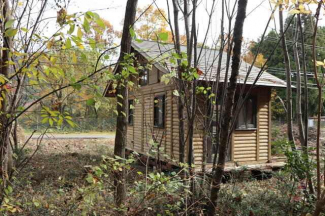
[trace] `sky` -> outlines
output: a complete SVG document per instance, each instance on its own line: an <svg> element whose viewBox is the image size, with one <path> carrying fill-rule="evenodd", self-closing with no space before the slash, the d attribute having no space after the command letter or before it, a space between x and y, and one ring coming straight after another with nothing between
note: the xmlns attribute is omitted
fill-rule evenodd
<svg viewBox="0 0 325 216"><path fill-rule="evenodd" d="M67 13L80 12L85 12L89 10L95 11L103 18L107 20L113 25L116 30L121 30L127 0L72 0ZM267 22L271 14L271 6L268 0L249 0L247 7L247 15L244 27L244 31L243 33L244 37L247 41L254 40L256 41L263 33ZM213 0L201 0L199 6L197 19L199 31L199 36L198 34L199 41L203 41L204 35L208 25L208 16L205 9L210 10ZM220 33L220 10L216 10L212 19L211 30L208 37L211 42L213 38L216 38ZM278 13L276 13L268 28L268 31L275 28L278 24ZM167 7L166 0L155 0L158 7L167 11ZM144 7L152 3L153 0L138 0L138 7ZM216 0L217 9L221 7L221 0ZM325 25L325 20L321 20L320 24ZM232 5L234 0L226 0Z"/></svg>
<svg viewBox="0 0 325 216"><path fill-rule="evenodd" d="M72 0L68 9L68 13L79 12L85 12L89 10L94 10L103 18L109 21L113 25L116 30L121 30L122 25L122 21L125 12L126 0ZM267 0L253 0L248 1L247 12L248 15L244 27L244 37L249 40L256 40L263 32L268 19L271 13L269 1ZM208 6L208 10L210 10L212 4L212 0L202 0L199 7L198 16L198 23L201 34L199 32L199 40L203 40L205 31L207 27L208 23L208 16L204 9ZM220 28L220 11L216 9L216 13L212 19L212 29L209 35L210 39L216 36ZM161 8L167 11L167 7L166 0L156 0L157 5ZM144 7L152 3L152 0L139 0L138 7ZM270 31L274 26L273 21L269 27ZM220 5L221 0L216 0L216 4Z"/></svg>

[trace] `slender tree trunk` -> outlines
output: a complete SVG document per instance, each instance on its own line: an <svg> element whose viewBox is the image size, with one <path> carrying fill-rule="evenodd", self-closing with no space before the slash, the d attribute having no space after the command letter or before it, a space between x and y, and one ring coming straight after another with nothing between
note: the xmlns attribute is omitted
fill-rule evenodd
<svg viewBox="0 0 325 216"><path fill-rule="evenodd" d="M217 203L218 195L223 174L224 174L225 163L230 134L230 130L231 123L233 119L233 113L235 93L237 85L237 77L239 73L240 62L241 56L242 38L244 21L246 17L246 12L247 0L238 0L238 6L237 15L234 28L234 46L233 50L232 63L231 74L227 90L227 94L225 100L225 111L222 120L220 141L219 154L218 160L217 167L213 175L211 192L209 205L208 206L208 215L212 216L215 215L216 207Z"/></svg>
<svg viewBox="0 0 325 216"><path fill-rule="evenodd" d="M127 142L127 116L126 116L128 104L128 96L127 79L123 79L119 81L117 88L117 112L118 112L116 128L116 134L114 150L114 155L125 159L125 149ZM134 25L137 5L138 0L128 0L127 2L124 20L123 32L121 42L121 49L120 53L119 62L123 61L125 55L131 53L131 42L130 27ZM117 171L115 177L114 186L116 187L115 192L115 201L118 206L121 206L124 202L126 197L125 178L125 172L124 168L121 172ZM118 64L115 71L116 74L121 74L122 70L121 64Z"/></svg>
<svg viewBox="0 0 325 216"><path fill-rule="evenodd" d="M291 68L289 56L287 48L286 39L285 39L283 23L283 18L282 5L280 4L279 8L280 28L280 32L283 37L282 38L282 46L286 71L287 91L286 90L287 104L287 130L289 142L290 142L293 150L295 150L296 149L295 144L293 133L293 121L292 102L292 97L291 78Z"/></svg>
<svg viewBox="0 0 325 216"><path fill-rule="evenodd" d="M222 0L221 19L221 27L220 42L220 46L218 59L217 74L215 82L215 87L214 92L216 96L216 102L215 100L216 108L216 115L215 119L216 127L216 133L214 138L215 140L215 146L213 160L213 169L215 169L217 158L219 144L220 132L220 126L219 122L220 120L219 111L221 112L221 110L219 110L219 101L221 98L217 95L219 95L218 92L219 88L220 78L221 67L224 47L224 18L225 4L225 0Z"/></svg>
<svg viewBox="0 0 325 216"><path fill-rule="evenodd" d="M305 136L304 143L301 143L304 153L306 156L306 162L309 163L308 146L308 82L306 64L305 55L306 57L305 46L304 37L304 33L301 20L301 15L299 14L297 15L298 19L298 26L300 34L300 40L301 44L302 66L304 82L304 117L304 127L305 131L304 134ZM312 195L314 192L314 188L312 180L310 176L309 172L307 172L307 178L309 189L309 191Z"/></svg>
<svg viewBox="0 0 325 216"><path fill-rule="evenodd" d="M316 156L317 174L316 172L317 178L317 197L318 201L319 201L321 194L321 185L320 156L320 145L321 127L321 123L322 103L322 89L323 85L320 81L318 75L317 66L316 45L317 33L319 18L319 16L322 4L322 1L320 1L317 8L316 12L315 17L316 22L315 23L313 36L312 47L312 54L314 70L314 75L318 90L318 111L317 118L318 116L317 129L316 150Z"/></svg>
<svg viewBox="0 0 325 216"><path fill-rule="evenodd" d="M190 169L191 173L193 171L191 167L191 166L193 162L193 145L194 129L194 125L196 114L196 82L198 81L194 80L191 84L191 96L190 94L191 99L190 106L190 113L189 132L189 145L188 160L188 164L190 165ZM194 54L193 61L193 65L195 69L197 66L197 47L196 26L196 12L197 0L193 0L192 20L192 24L190 44L188 52L187 51L189 57L190 63L192 60L192 49Z"/></svg>
<svg viewBox="0 0 325 216"><path fill-rule="evenodd" d="M180 95L178 98L178 107L179 127L179 161L183 163L184 162L185 152L185 146L184 125L184 102L182 98L183 97L184 89L183 85L184 86L182 78L182 71L180 66L180 62L181 61L177 60L178 66L177 71L178 69L178 87ZM175 39L174 37L175 49L177 54L180 54L180 43L179 22L178 18L179 12L177 0L173 0L173 5L174 23Z"/></svg>
<svg viewBox="0 0 325 216"><path fill-rule="evenodd" d="M299 138L301 145L305 145L302 143L305 143L305 134L303 122L302 109L302 101L301 84L300 63L298 49L297 45L298 37L298 31L299 25L298 20L296 24L295 37L293 47L294 57L296 65L297 81L296 92L297 90L296 103L296 115L299 132Z"/></svg>

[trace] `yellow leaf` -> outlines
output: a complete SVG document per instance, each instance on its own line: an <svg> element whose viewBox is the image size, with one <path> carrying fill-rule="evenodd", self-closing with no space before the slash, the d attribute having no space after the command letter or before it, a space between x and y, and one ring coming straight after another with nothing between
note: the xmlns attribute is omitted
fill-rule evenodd
<svg viewBox="0 0 325 216"><path fill-rule="evenodd" d="M304 5L303 4L299 4L299 10L305 10Z"/></svg>
<svg viewBox="0 0 325 216"><path fill-rule="evenodd" d="M57 59L56 58L56 57L51 56L50 61L54 64L55 64Z"/></svg>
<svg viewBox="0 0 325 216"><path fill-rule="evenodd" d="M82 30L80 29L82 28L78 28L77 32L77 36L80 38L82 38L83 34Z"/></svg>
<svg viewBox="0 0 325 216"><path fill-rule="evenodd" d="M80 49L84 49L84 48L83 44L79 43L81 44L78 44L78 46Z"/></svg>
<svg viewBox="0 0 325 216"><path fill-rule="evenodd" d="M296 9L292 9L294 10L289 11L289 14L299 14L300 12L300 11Z"/></svg>
<svg viewBox="0 0 325 216"><path fill-rule="evenodd" d="M77 63L77 58L74 52L72 55L72 61L73 63Z"/></svg>

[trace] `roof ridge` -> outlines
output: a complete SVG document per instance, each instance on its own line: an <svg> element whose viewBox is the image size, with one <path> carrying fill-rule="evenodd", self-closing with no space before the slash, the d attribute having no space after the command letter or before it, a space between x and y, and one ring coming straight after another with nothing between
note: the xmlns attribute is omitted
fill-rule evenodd
<svg viewBox="0 0 325 216"><path fill-rule="evenodd" d="M174 45L174 43L168 42L162 42L146 39L139 39L139 40L148 42L153 43L166 44L170 45ZM209 48L205 48L203 47L204 50L218 51L217 49ZM132 42L137 42L139 44L141 44L141 42L138 42L136 40L132 40ZM182 47L186 48L186 45L179 45ZM197 46L197 48L203 48L201 47Z"/></svg>

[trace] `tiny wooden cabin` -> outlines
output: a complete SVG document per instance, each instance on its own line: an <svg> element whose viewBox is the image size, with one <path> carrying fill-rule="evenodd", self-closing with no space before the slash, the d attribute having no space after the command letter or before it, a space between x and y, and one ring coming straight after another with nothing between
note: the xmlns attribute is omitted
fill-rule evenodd
<svg viewBox="0 0 325 216"><path fill-rule="evenodd" d="M177 102L178 96L174 94L174 90L177 89L175 82L172 81L167 84L161 80L163 75L170 73L173 67L168 59L173 49L173 44L158 44L158 42L148 41L143 41L142 43L132 42L132 49L140 64L146 65L150 61L150 68L144 67L139 73L139 77L132 80L140 86L129 92L129 104L127 138L127 148L138 153L147 155L152 148L153 139L160 147L162 153L160 158L166 161L177 164L180 158L179 131L179 122ZM270 104L271 88L276 87L284 87L286 86L284 81L266 72L264 72L254 86L240 112L237 119L237 124L231 136L231 141L229 150L228 165L244 165L263 164L271 162L271 108ZM212 126L207 129L204 124L206 118L214 115L207 115L207 109L206 96L197 94L197 109L194 125L193 156L196 167L199 171L201 166L204 162L207 168L211 167L213 157L212 153L215 146L213 140L214 133L217 123L213 122ZM218 50L203 49L198 67L203 73L198 79L201 86L216 81L218 58ZM240 68L240 73L238 79L238 95L243 84L250 65L242 61ZM244 94L248 87L253 84L260 69L253 67L247 80ZM220 90L225 76L226 54L224 54L221 62L220 85ZM187 133L187 119L184 119L185 129L185 136ZM187 155L188 149L188 145L185 149L185 155ZM203 148L207 150L205 155L203 155ZM180 48L185 51L185 47Z"/></svg>

